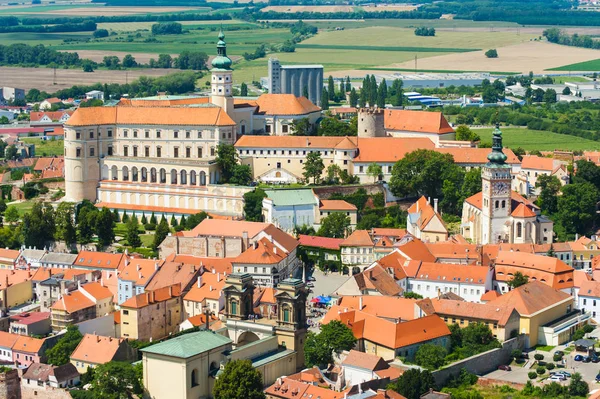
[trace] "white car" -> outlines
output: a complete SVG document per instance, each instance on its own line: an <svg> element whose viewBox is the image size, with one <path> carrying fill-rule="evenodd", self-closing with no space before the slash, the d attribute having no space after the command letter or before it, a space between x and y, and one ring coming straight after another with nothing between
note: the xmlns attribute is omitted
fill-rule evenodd
<svg viewBox="0 0 600 399"><path fill-rule="evenodd" d="M551 382L557 382L559 383L566 380L566 377L562 375L556 374L547 379L546 381Z"/></svg>

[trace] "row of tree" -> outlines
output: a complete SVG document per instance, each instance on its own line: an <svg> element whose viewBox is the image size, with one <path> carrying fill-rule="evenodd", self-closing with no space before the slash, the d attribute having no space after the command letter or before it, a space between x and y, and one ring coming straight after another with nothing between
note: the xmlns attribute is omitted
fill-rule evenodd
<svg viewBox="0 0 600 399"><path fill-rule="evenodd" d="M95 31L97 27L96 23L90 20L77 23L68 22L63 24L43 25L26 25L4 26L0 25L0 33L13 33L24 32L47 33L57 33L78 32Z"/></svg>

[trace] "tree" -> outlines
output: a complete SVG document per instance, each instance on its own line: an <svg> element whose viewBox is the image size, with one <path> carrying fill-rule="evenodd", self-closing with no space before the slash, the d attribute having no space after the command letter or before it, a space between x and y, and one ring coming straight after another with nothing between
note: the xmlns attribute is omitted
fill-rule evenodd
<svg viewBox="0 0 600 399"><path fill-rule="evenodd" d="M246 220L250 221L261 222L263 221L262 210L262 200L266 197L266 193L261 188L256 188L255 190L245 193L243 197L244 199L244 215Z"/></svg>
<svg viewBox="0 0 600 399"><path fill-rule="evenodd" d="M376 163L374 162L370 164L369 165L367 169L367 175L372 176L375 183L383 174L382 167Z"/></svg>
<svg viewBox="0 0 600 399"><path fill-rule="evenodd" d="M55 239L60 241L64 241L68 245L74 243L76 240L76 232L73 220L74 220L74 207L72 203L66 202L61 202L57 208L55 219L56 225Z"/></svg>
<svg viewBox="0 0 600 399"><path fill-rule="evenodd" d="M234 146L231 144L222 144L224 143L218 145L217 150L217 156L215 159L215 161L220 168L221 172L221 182L226 184L230 180L233 175L234 169L238 162L238 156Z"/></svg>
<svg viewBox="0 0 600 399"><path fill-rule="evenodd" d="M114 222L112 214L108 208L104 207L99 213L96 222L96 234L98 237L98 244L102 247L108 246L113 243L115 238L115 234L113 229L114 225Z"/></svg>
<svg viewBox="0 0 600 399"><path fill-rule="evenodd" d="M563 95L570 95L572 94L570 89L569 87L565 87L562 92Z"/></svg>
<svg viewBox="0 0 600 399"><path fill-rule="evenodd" d="M317 334L310 332L307 336L305 343L305 358L307 365L311 366L316 365L326 365L333 362L333 352L337 352L352 349L356 343L356 339L353 334L351 329L339 321L334 320L321 327L321 332Z"/></svg>
<svg viewBox="0 0 600 399"><path fill-rule="evenodd" d="M156 229L152 246L154 250L157 250L159 245L160 245L169 234L170 233L170 229L168 224L165 218L163 217L158 225Z"/></svg>
<svg viewBox="0 0 600 399"><path fill-rule="evenodd" d="M68 325L66 333L60 338L54 346L46 351L47 363L56 366L64 365L70 362L70 356L79 344L83 337L77 326L72 325Z"/></svg>
<svg viewBox="0 0 600 399"><path fill-rule="evenodd" d="M326 237L335 238L344 238L350 226L350 218L343 212L333 212L321 220L321 225L318 231L317 235Z"/></svg>
<svg viewBox="0 0 600 399"><path fill-rule="evenodd" d="M4 220L7 222L12 224L18 222L20 218L19 212L16 206L12 205L9 205L4 213Z"/></svg>
<svg viewBox="0 0 600 399"><path fill-rule="evenodd" d="M581 373L574 373L571 378L571 381L568 388L570 395L575 396L581 396L586 397L589 391L589 387L587 383L582 379Z"/></svg>
<svg viewBox="0 0 600 399"><path fill-rule="evenodd" d="M392 167L392 176L390 180L390 188L393 194L399 197L416 196L426 195L426 197L436 198L441 197L443 182L453 176L460 175L459 166L455 164L452 155L448 154L444 154L430 150L420 149L406 155Z"/></svg>
<svg viewBox="0 0 600 399"><path fill-rule="evenodd" d="M472 142L481 140L479 139L481 138L468 127L465 125L461 125L457 127L456 131L456 135L455 139L458 141L468 141Z"/></svg>
<svg viewBox="0 0 600 399"><path fill-rule="evenodd" d="M23 217L23 222L21 226L24 245L40 248L43 248L47 241L52 238L55 232L55 222L54 209L50 204L44 205L40 202L36 202L29 213L26 213Z"/></svg>
<svg viewBox="0 0 600 399"><path fill-rule="evenodd" d="M573 183L590 183L597 187L600 187L600 168L594 163L590 161L585 160L581 160L576 162L577 172L573 178Z"/></svg>
<svg viewBox="0 0 600 399"><path fill-rule="evenodd" d="M445 348L441 346L433 344L425 344L420 346L415 355L415 362L421 366L433 370L437 369L443 365L447 352Z"/></svg>
<svg viewBox="0 0 600 399"><path fill-rule="evenodd" d="M499 98L497 91L491 86L488 86L483 89L482 96L482 101L485 103L497 103Z"/></svg>
<svg viewBox="0 0 600 399"><path fill-rule="evenodd" d="M491 49L485 52L485 56L488 58L498 58L498 54L496 49Z"/></svg>
<svg viewBox="0 0 600 399"><path fill-rule="evenodd" d="M172 68L173 62L171 55L167 54L159 54L159 57L156 65L158 68L169 69L167 68Z"/></svg>
<svg viewBox="0 0 600 399"><path fill-rule="evenodd" d="M403 81L400 79L395 79L392 85L391 91L392 93L392 105L395 106L401 106L403 103Z"/></svg>
<svg viewBox="0 0 600 399"><path fill-rule="evenodd" d="M178 222L174 215L172 215L172 217L170 221L170 225L173 227L174 227L178 226Z"/></svg>
<svg viewBox="0 0 600 399"><path fill-rule="evenodd" d="M252 173L251 169L249 165L238 165L240 164L234 166L233 174L229 182L230 184L246 186L250 184L253 180Z"/></svg>
<svg viewBox="0 0 600 399"><path fill-rule="evenodd" d="M390 388L402 395L408 399L419 399L422 394L428 391L432 388L435 388L435 383L432 374L427 370L422 371L420 370L411 368L407 370L400 376L396 382L390 384Z"/></svg>
<svg viewBox="0 0 600 399"><path fill-rule="evenodd" d="M351 107L357 107L358 103L359 97L355 89L356 88L351 88L350 92L349 101Z"/></svg>
<svg viewBox="0 0 600 399"><path fill-rule="evenodd" d="M486 324L482 323L470 323L467 327L462 329L462 346L484 345L488 345L494 341L495 339L491 330Z"/></svg>
<svg viewBox="0 0 600 399"><path fill-rule="evenodd" d="M131 398L133 394L140 396L143 392L143 387L138 373L132 364L125 362L120 362L112 361L107 363L98 365L94 370L94 377L91 384L91 391L100 399L110 399Z"/></svg>
<svg viewBox="0 0 600 399"><path fill-rule="evenodd" d="M14 160L18 158L18 151L15 145L14 144L9 146L5 149L5 154L4 156L6 160Z"/></svg>
<svg viewBox="0 0 600 399"><path fill-rule="evenodd" d="M548 88L544 93L543 97L543 101L548 104L556 103L557 101L557 94L555 90L553 89Z"/></svg>
<svg viewBox="0 0 600 399"><path fill-rule="evenodd" d="M242 82L240 89L240 95L244 97L247 96L248 96L248 85L247 87L246 83Z"/></svg>
<svg viewBox="0 0 600 399"><path fill-rule="evenodd" d="M327 89L323 88L321 98L321 106L322 110L328 110L329 108L329 95Z"/></svg>
<svg viewBox="0 0 600 399"><path fill-rule="evenodd" d="M205 219L208 218L208 214L206 212L202 211L198 213L190 216L185 220L185 229L186 229L190 230L194 228ZM183 220L181 224L183 225Z"/></svg>
<svg viewBox="0 0 600 399"><path fill-rule="evenodd" d="M153 24L151 30L152 34L155 35L178 34L182 34L182 25L177 22L167 22L161 23Z"/></svg>
<svg viewBox="0 0 600 399"><path fill-rule="evenodd" d="M137 63L135 59L131 54L128 54L124 56L122 62L122 66L126 68L132 68L137 66Z"/></svg>
<svg viewBox="0 0 600 399"><path fill-rule="evenodd" d="M537 177L536 188L540 188L540 194L538 197L537 202L543 213L550 214L554 214L558 208L558 196L562 186L560 180L555 176L543 174Z"/></svg>
<svg viewBox="0 0 600 399"><path fill-rule="evenodd" d="M572 235L576 233L585 234L590 232L596 218L596 204L599 198L597 187L589 183L575 183L562 187L562 195L558 197L557 211L555 215L555 223L559 224L565 231L565 234Z"/></svg>
<svg viewBox="0 0 600 399"><path fill-rule="evenodd" d="M96 223L96 218L99 212L95 209L91 210L87 208L84 208L79 211L77 218L78 241L83 244L91 242L93 236ZM125 221L126 215L125 213L122 221Z"/></svg>
<svg viewBox="0 0 600 399"><path fill-rule="evenodd" d="M371 106L375 106L377 102L378 85L376 81L375 75L374 74L370 76L369 81L369 94L368 92L369 98L369 105Z"/></svg>
<svg viewBox="0 0 600 399"><path fill-rule="evenodd" d="M529 372L528 373L528 378L531 380L533 380L537 378L537 373L533 371Z"/></svg>
<svg viewBox="0 0 600 399"><path fill-rule="evenodd" d="M329 100L331 101L335 101L335 84L332 76L330 75L328 78L328 86L327 91L329 96Z"/></svg>
<svg viewBox="0 0 600 399"><path fill-rule="evenodd" d="M108 37L109 35L109 33L107 29L97 29L92 34L94 38L101 38Z"/></svg>
<svg viewBox="0 0 600 399"><path fill-rule="evenodd" d="M313 134L314 130L313 126L308 118L303 118L299 119L293 120L291 125L292 135L301 136L309 136Z"/></svg>
<svg viewBox="0 0 600 399"><path fill-rule="evenodd" d="M515 272L512 278L507 283L508 286L512 288L512 289L517 288L528 283L528 277L524 275L520 272Z"/></svg>
<svg viewBox="0 0 600 399"><path fill-rule="evenodd" d="M377 107L380 108L385 108L387 95L387 84L384 78L379 85L377 95Z"/></svg>
<svg viewBox="0 0 600 399"><path fill-rule="evenodd" d="M139 235L139 224L137 218L131 218L126 226L126 231L125 238L130 246L136 248L141 246L142 242Z"/></svg>
<svg viewBox="0 0 600 399"><path fill-rule="evenodd" d="M214 399L262 399L266 397L263 391L263 386L261 373L253 367L251 361L247 360L237 360L227 363L223 372L217 379L214 385L213 393Z"/></svg>
<svg viewBox="0 0 600 399"><path fill-rule="evenodd" d="M313 179L313 183L316 185L322 174L325 167L320 155L320 152L316 151L310 151L306 157L304 165L304 170L303 175L306 180Z"/></svg>

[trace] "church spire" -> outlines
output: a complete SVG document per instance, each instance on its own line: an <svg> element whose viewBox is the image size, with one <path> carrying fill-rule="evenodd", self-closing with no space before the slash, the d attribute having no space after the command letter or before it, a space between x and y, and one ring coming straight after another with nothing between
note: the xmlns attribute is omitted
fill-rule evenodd
<svg viewBox="0 0 600 399"><path fill-rule="evenodd" d="M487 157L488 161L489 161L487 166L500 166L505 164L507 157L503 152L502 137L502 133L499 127L499 123L496 123L496 126L493 132L493 137L492 152L489 153Z"/></svg>
<svg viewBox="0 0 600 399"><path fill-rule="evenodd" d="M218 35L217 50L217 56L213 60L211 64L214 69L225 70L231 70L232 61L227 55L226 49L225 36L221 28Z"/></svg>

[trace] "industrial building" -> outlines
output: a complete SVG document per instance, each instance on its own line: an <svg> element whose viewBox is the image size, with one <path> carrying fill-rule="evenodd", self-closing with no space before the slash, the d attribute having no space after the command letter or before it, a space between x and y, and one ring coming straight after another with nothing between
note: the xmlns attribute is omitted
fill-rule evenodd
<svg viewBox="0 0 600 399"><path fill-rule="evenodd" d="M0 105L9 102L7 101L24 100L25 98L25 90L17 88L11 87L0 87Z"/></svg>
<svg viewBox="0 0 600 399"><path fill-rule="evenodd" d="M323 65L281 65L279 60L271 57L268 62L268 77L262 86L268 88L270 94L293 94L298 97L303 96L308 92L308 99L314 104L320 104L322 89L323 91Z"/></svg>
<svg viewBox="0 0 600 399"><path fill-rule="evenodd" d="M450 86L478 86L482 84L483 80L490 79L490 73L391 73L387 74L374 74L379 84L384 78L390 87L395 79L401 79L405 88L442 88Z"/></svg>

